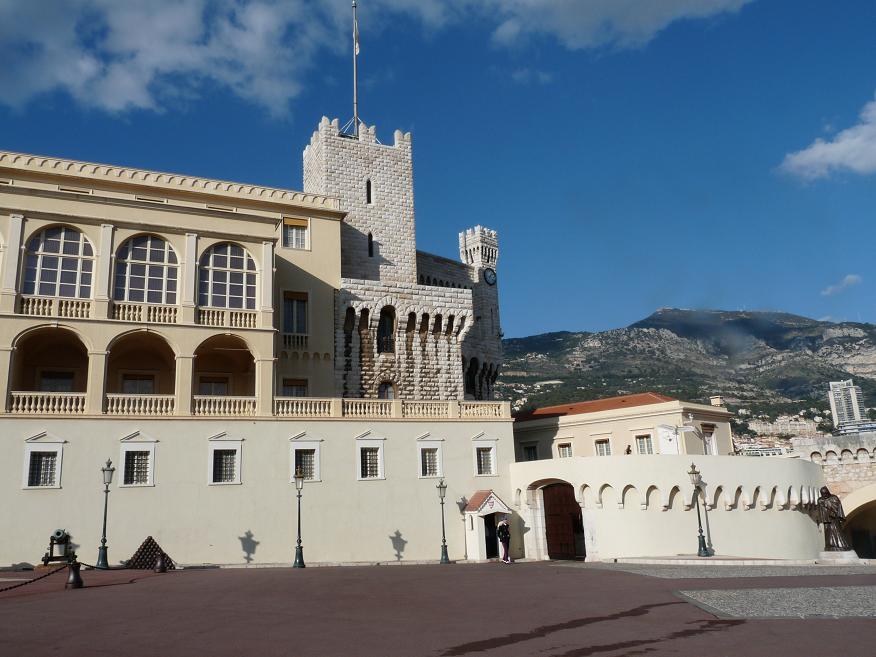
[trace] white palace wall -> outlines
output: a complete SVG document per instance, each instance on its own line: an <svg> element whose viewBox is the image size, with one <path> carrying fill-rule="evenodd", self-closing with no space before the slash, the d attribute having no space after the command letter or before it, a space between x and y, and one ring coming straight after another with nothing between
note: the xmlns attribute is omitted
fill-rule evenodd
<svg viewBox="0 0 876 657"><path fill-rule="evenodd" d="M704 524L716 556L782 559L815 559L823 546L823 537L815 521L814 509L817 492L824 482L820 467L795 459L773 459L726 456L658 455L633 458L622 456L551 459L511 464L510 472L513 506L524 526L525 551L529 558L547 559L542 488L553 483L570 483L582 509L587 561L629 557L662 557L697 553L697 523L694 490L687 474L692 461L702 474L705 503Z"/></svg>
<svg viewBox="0 0 876 657"><path fill-rule="evenodd" d="M47 548L49 535L58 527L70 532L81 560L93 564L100 539L104 495L100 469L109 457L117 467L110 492L107 534L110 564L129 558L145 538L151 534L172 558L182 564L245 564L242 538L258 542L251 556L253 564L292 563L296 528L296 502L291 453L294 445L318 449L319 481L305 481L302 500L302 540L306 563L438 560L441 546L441 519L436 477L420 478L418 445L438 446L447 489L446 504L447 543L451 560L466 558L463 518L458 502L480 489L492 489L507 501L508 464L514 459L511 420L379 421L328 420L288 421L249 419L160 419L128 418L30 419L0 419L3 458L0 465L0 564L37 563ZM60 488L26 489L25 452L29 445L53 445L62 440ZM154 446L154 480L152 486L122 487L121 449L139 443ZM210 446L241 446L241 482L237 484L208 484ZM361 445L383 447L383 479L358 480L357 451ZM495 445L495 476L475 475L475 446Z"/></svg>

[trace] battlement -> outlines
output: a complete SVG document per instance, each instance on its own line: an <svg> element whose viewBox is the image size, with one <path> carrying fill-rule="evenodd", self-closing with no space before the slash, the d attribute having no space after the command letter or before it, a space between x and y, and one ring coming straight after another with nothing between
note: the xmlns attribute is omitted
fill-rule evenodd
<svg viewBox="0 0 876 657"><path fill-rule="evenodd" d="M411 133L394 130L394 141L392 145L380 143L377 138L375 125L369 126L363 123L360 124L358 137L341 132L339 119L333 119L323 116L316 131L312 135L309 146L305 148L305 154L310 146L315 146L321 137L336 137L387 148L398 148L410 150L411 144Z"/></svg>
<svg viewBox="0 0 876 657"><path fill-rule="evenodd" d="M459 233L459 245L460 259L466 264L478 267L495 267L497 262L499 253L497 231L478 225Z"/></svg>

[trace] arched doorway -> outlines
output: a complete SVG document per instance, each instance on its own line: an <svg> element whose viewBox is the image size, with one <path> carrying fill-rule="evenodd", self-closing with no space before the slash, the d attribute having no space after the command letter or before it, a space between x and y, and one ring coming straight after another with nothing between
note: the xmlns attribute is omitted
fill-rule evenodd
<svg viewBox="0 0 876 657"><path fill-rule="evenodd" d="M61 327L44 327L27 332L16 341L13 359L11 383L11 411L28 413L45 412L66 412L81 413L85 411L85 394L87 389L89 360L87 349L74 331Z"/></svg>
<svg viewBox="0 0 876 657"><path fill-rule="evenodd" d="M254 358L246 342L240 337L226 334L211 337L204 341L195 352L194 391L194 412L198 415L251 415L255 413L255 367Z"/></svg>
<svg viewBox="0 0 876 657"><path fill-rule="evenodd" d="M136 331L121 336L110 345L107 366L106 392L107 396L107 414L168 415L173 413L175 402L176 370L176 360L174 352L162 337L151 331Z"/></svg>
<svg viewBox="0 0 876 657"><path fill-rule="evenodd" d="M542 493L545 523L545 531L548 557L552 559L569 559L582 558L586 556L583 539L583 526L581 508L575 498L573 486L566 483L553 483L542 488Z"/></svg>
<svg viewBox="0 0 876 657"><path fill-rule="evenodd" d="M860 558L876 559L876 499L856 509L848 518L845 527L846 532L853 548Z"/></svg>

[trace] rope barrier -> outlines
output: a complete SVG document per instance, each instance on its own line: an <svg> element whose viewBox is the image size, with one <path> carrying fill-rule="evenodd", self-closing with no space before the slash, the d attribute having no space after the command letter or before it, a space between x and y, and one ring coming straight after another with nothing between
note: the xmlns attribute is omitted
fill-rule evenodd
<svg viewBox="0 0 876 657"><path fill-rule="evenodd" d="M66 564L38 577L3 588L0 588L0 593L1 593L27 585L43 579L59 572L68 568L68 564Z"/></svg>

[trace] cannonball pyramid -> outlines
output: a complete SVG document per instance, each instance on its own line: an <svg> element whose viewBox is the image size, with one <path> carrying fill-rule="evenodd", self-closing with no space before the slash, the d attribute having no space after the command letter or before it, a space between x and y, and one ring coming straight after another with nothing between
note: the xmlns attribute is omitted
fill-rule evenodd
<svg viewBox="0 0 876 657"><path fill-rule="evenodd" d="M128 569L149 570L154 569L160 553L164 553L164 559L168 570L175 570L175 563L160 547L152 536L148 536L127 563Z"/></svg>

